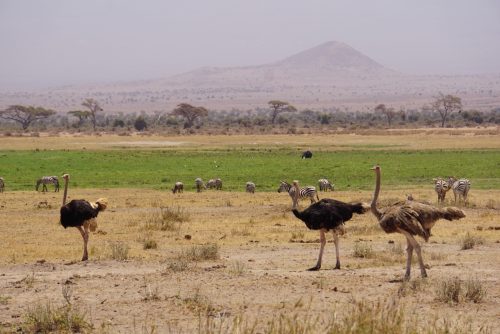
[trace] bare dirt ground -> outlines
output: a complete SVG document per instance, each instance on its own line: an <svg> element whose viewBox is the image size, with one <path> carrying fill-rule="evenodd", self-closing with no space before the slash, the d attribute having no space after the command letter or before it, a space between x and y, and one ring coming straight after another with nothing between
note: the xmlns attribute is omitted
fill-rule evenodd
<svg viewBox="0 0 500 334"><path fill-rule="evenodd" d="M290 213L290 200L285 194L269 193L250 194L209 191L199 194L192 192L176 195L166 191L119 189L70 190L70 197L92 199L104 196L110 198L110 208L99 216L99 228L90 237L90 261L80 263L82 240L75 228L63 229L58 223L59 193L7 192L0 195L0 332L26 331L27 314L37 305L60 307L68 303L83 313L95 332L125 333L180 332L224 332L210 329L207 323L233 325L238 318L249 328L257 322L255 332L264 332L269 322L284 319L306 322L313 315L323 319L348 317L351 306L360 301L371 303L396 301L407 318L416 318L422 328L432 328L433 324L448 322L454 331L475 332L485 328L498 333L500 326L500 228L498 190L470 192L470 206L464 209L468 217L457 222L439 221L428 244L421 241L429 278L421 281L415 259L412 273L414 288L405 288L401 280L406 262L402 235L387 235L379 227L372 214L357 216L347 223L347 233L341 240L341 270L332 270L335 262L334 247L329 239L321 271L315 272L304 271L315 263L319 248L317 232L310 231ZM440 283L455 277L463 280L474 279L486 289L486 296L479 304L462 299L457 303L445 303L437 300ZM381 202L386 203L403 197L410 190L416 198L435 201L432 187L400 190L383 190ZM319 195L343 200L370 200L371 192L332 192ZM217 246L214 257L188 256L194 249L206 249L213 244ZM471 249L461 250L460 241L468 233L481 241ZM162 215L160 207L167 208L185 220L181 223L173 223ZM147 240L155 240L157 248L143 249ZM358 257L361 249L367 257Z"/></svg>

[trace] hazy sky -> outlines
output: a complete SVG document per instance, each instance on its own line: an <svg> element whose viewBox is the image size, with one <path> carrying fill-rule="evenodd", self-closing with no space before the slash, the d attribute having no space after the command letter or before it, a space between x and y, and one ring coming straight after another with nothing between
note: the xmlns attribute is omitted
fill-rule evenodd
<svg viewBox="0 0 500 334"><path fill-rule="evenodd" d="M500 73L500 0L247 0L80 0L0 0L0 90L15 90L58 85L159 78L188 71L203 66L224 66L257 65L278 60L328 41L340 41L348 44L387 67L407 73L458 74L491 72Z"/></svg>

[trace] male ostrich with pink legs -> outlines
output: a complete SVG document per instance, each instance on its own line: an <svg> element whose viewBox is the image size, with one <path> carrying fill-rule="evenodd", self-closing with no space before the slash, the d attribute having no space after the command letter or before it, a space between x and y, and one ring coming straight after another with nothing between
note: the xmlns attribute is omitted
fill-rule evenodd
<svg viewBox="0 0 500 334"><path fill-rule="evenodd" d="M76 227L79 231L83 239L84 247L82 261L88 260L88 252L87 247L89 236L89 231L95 231L97 227L97 222L96 218L99 212L105 210L108 204L107 199L103 198L98 199L95 203L92 203L82 199L78 200L73 200L66 204L69 176L68 174L64 174L63 178L65 182L62 206L60 210L60 222L64 228L71 227Z"/></svg>
<svg viewBox="0 0 500 334"><path fill-rule="evenodd" d="M306 209L301 212L297 210L299 195L299 188L298 181L294 181L293 186L295 190L293 201L293 207L292 211L295 216L304 222L309 229L314 230L319 230L320 234L320 253L316 265L308 270L311 271L318 271L321 267L322 257L326 241L325 233L331 230L333 235L336 253L336 265L334 269L340 269L339 248L339 235L344 234L344 223L352 218L354 213L363 214L369 210L369 205L361 203L345 203L337 200L324 198L312 204Z"/></svg>
<svg viewBox="0 0 500 334"><path fill-rule="evenodd" d="M381 227L386 233L399 233L404 235L407 240L407 261L405 277L407 281L410 277L412 254L414 249L417 254L422 277L427 277L427 275L421 253L421 247L414 237L417 235L423 238L427 242L431 234L431 229L438 219L457 220L466 216L463 211L455 207L448 207L440 208L414 201L407 201L402 204L396 204L380 210L377 207L377 201L380 190L381 168L377 165L371 169L375 171L376 177L376 183L373 198L371 204L371 211L378 220Z"/></svg>

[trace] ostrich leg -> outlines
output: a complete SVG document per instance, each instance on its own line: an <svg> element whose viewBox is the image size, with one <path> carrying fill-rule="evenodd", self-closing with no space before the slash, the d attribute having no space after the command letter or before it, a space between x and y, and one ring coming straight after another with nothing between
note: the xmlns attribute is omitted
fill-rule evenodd
<svg viewBox="0 0 500 334"><path fill-rule="evenodd" d="M334 269L340 269L340 265L339 248L339 239L338 234L336 230L333 230L333 240L335 245L336 257L336 267L335 265Z"/></svg>
<svg viewBox="0 0 500 334"><path fill-rule="evenodd" d="M326 242L325 229L321 229L320 232L320 251L318 259L316 266L313 267L308 269L308 271L316 271L320 269L321 267L322 258L324 249Z"/></svg>
<svg viewBox="0 0 500 334"><path fill-rule="evenodd" d="M407 240L407 249L406 247L407 255L407 262L406 267L405 280L409 280L410 278L411 265L413 253L413 247L408 239Z"/></svg>
<svg viewBox="0 0 500 334"><path fill-rule="evenodd" d="M88 259L88 253L87 246L89 237L88 230L89 229L84 229L83 227L79 226L77 227L82 236L84 244L84 248L83 252L82 261L87 261Z"/></svg>

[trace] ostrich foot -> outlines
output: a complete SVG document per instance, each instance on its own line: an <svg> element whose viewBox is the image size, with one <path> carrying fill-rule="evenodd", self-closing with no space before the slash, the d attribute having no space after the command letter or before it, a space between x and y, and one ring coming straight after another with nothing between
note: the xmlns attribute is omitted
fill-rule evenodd
<svg viewBox="0 0 500 334"><path fill-rule="evenodd" d="M405 274L403 281L409 281L410 279L410 275L409 274Z"/></svg>
<svg viewBox="0 0 500 334"><path fill-rule="evenodd" d="M321 267L321 265L317 265L308 269L306 270L309 271L319 271Z"/></svg>
<svg viewBox="0 0 500 334"><path fill-rule="evenodd" d="M82 261L87 261L88 259L88 255L84 255L82 258Z"/></svg>
<svg viewBox="0 0 500 334"><path fill-rule="evenodd" d="M332 269L336 270L340 270L341 269L340 264L336 264L336 266Z"/></svg>

